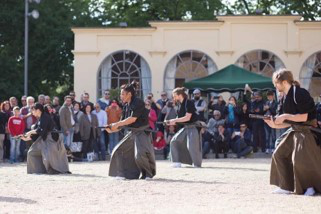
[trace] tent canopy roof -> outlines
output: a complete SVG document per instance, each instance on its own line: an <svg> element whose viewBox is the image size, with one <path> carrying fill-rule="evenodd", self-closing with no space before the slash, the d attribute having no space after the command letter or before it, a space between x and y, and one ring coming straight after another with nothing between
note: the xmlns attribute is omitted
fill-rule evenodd
<svg viewBox="0 0 321 214"><path fill-rule="evenodd" d="M249 84L252 90L274 90L274 86L270 77L266 77L247 70L233 64L232 64L208 76L190 81L185 83L184 86L189 89L194 89L198 88L198 89L206 91L223 92L225 91L230 92L240 91L244 90L245 84Z"/></svg>

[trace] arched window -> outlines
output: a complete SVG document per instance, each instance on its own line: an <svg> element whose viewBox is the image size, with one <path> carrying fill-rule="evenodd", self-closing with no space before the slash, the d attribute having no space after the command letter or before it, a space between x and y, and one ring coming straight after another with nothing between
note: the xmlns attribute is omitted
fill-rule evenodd
<svg viewBox="0 0 321 214"><path fill-rule="evenodd" d="M248 70L265 76L272 77L274 71L285 67L283 63L280 59L279 57L268 51L262 50L256 50L248 52L240 57L235 64Z"/></svg>
<svg viewBox="0 0 321 214"><path fill-rule="evenodd" d="M183 86L184 83L192 80L206 76L217 71L217 67L213 61L209 56L202 52L196 51L190 50L192 51L185 51L178 54L170 60L166 67L165 73L164 86L164 90L170 93L174 88Z"/></svg>
<svg viewBox="0 0 321 214"><path fill-rule="evenodd" d="M300 80L301 86L307 89L310 93L312 97L318 97L321 93L321 51L314 54L307 59L304 63L301 69L300 74Z"/></svg>
<svg viewBox="0 0 321 214"><path fill-rule="evenodd" d="M140 97L146 96L151 90L151 78L150 71L149 67L147 63L141 56L134 52L126 50L122 51L119 51L108 56L101 64L99 73L98 78L98 96L102 94L104 90L109 89L115 89L119 88L124 84L130 83L134 80L139 81L139 86L138 93Z"/></svg>

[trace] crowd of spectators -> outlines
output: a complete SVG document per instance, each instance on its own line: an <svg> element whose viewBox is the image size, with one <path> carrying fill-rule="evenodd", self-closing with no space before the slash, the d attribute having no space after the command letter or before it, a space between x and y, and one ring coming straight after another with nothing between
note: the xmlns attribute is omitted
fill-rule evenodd
<svg viewBox="0 0 321 214"><path fill-rule="evenodd" d="M122 113L121 105L117 99L110 100L110 92L106 90L102 98L98 100L95 104L90 102L88 93L82 94L79 101L76 98L76 93L71 91L69 95L64 97L64 101L60 102L59 97L50 97L42 94L37 97L37 102L45 106L55 125L55 131L60 131L63 135L64 144L68 152L69 157L81 161L88 160L87 154L94 153L94 160L106 160L106 154L111 153L119 140L119 133L107 134L103 127L109 124L120 120ZM31 130L33 125L37 122L37 118L32 115L31 108L36 102L35 98L30 96L29 97L23 96L19 103L16 97L12 97L7 101L2 102L0 108L0 162L7 161L12 163L25 161L27 152L32 142L26 142L20 139L18 136Z"/></svg>
<svg viewBox="0 0 321 214"><path fill-rule="evenodd" d="M246 85L243 95L236 99L233 95L225 101L222 95L212 95L208 103L203 97L200 90L196 89L191 96L194 101L199 119L207 128L201 130L202 136L203 158L207 158L211 150L217 159L221 152L226 159L232 152L233 157L241 158L245 157L254 152L272 153L274 151L277 132L265 124L263 120L249 118L249 114L269 115L274 116L278 114L276 94L272 90L263 94L259 92L254 92ZM95 160L106 160L106 156L110 154L121 138L122 134L117 132L109 134L101 127L120 121L122 113L122 104L116 99L110 100L110 91L106 90L101 98L95 103L89 102L89 93L83 93L78 101L75 92L70 92L61 103L58 97L50 97L42 94L37 97L37 102L42 104L47 108L50 115L55 124L55 129L61 131L64 137L64 144L73 160L88 161L88 154L92 153ZM7 161L12 163L25 161L27 152L32 142L23 142L18 136L31 130L37 119L31 113L31 108L36 102L35 98L30 96L22 96L19 103L15 96L0 103L0 162ZM155 131L153 135L153 143L155 150L162 151L164 159L168 159L170 150L169 143L178 128L174 126L163 126L160 122L176 118L178 105L171 100L166 92L162 92L160 99L155 100L153 94L149 93L145 99L145 106L149 111L149 127ZM321 103L316 103L318 125L321 126Z"/></svg>

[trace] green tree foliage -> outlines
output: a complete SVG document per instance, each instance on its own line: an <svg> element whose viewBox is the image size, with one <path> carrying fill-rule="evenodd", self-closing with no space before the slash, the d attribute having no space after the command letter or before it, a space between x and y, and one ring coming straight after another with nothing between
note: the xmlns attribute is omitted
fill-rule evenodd
<svg viewBox="0 0 321 214"><path fill-rule="evenodd" d="M37 9L41 16L36 20L30 17L29 22L29 95L36 95L40 93L51 95L63 94L67 91L73 89L73 56L72 52L74 45L74 39L71 27L76 26L83 27L96 26L100 26L102 21L98 18L91 15L99 11L95 5L90 4L90 0L42 0L40 4L29 3L30 11ZM24 0L1 0L0 15L0 99L2 100L11 96L16 96L20 97L23 93L24 61Z"/></svg>
<svg viewBox="0 0 321 214"><path fill-rule="evenodd" d="M112 26L118 26L119 22L127 22L128 26L132 26L139 27L148 26L148 21L153 20L160 20L164 21L173 20L213 20L216 14L224 10L224 6L220 0L152 0L104 0L104 7L108 12L105 13L106 24Z"/></svg>
<svg viewBox="0 0 321 214"><path fill-rule="evenodd" d="M305 20L320 20L321 14L321 1L313 0L238 0L234 1L222 0L42 0L40 4L30 3L30 10L37 9L40 13L40 17L36 20L30 18L29 47L29 95L35 95L42 93L50 95L64 94L73 88L73 58L74 38L70 27L99 27L103 26L114 27L118 26L120 22L127 22L129 27L147 27L150 20L214 20L216 15L235 14L256 14L259 10L264 14L301 14ZM24 40L24 0L0 0L0 101L11 96L16 96L20 97L23 93Z"/></svg>
<svg viewBox="0 0 321 214"><path fill-rule="evenodd" d="M320 20L321 16L321 0L237 0L232 4L227 1L226 6L229 14L257 14L258 11L260 11L264 14L269 15L302 15L304 20Z"/></svg>

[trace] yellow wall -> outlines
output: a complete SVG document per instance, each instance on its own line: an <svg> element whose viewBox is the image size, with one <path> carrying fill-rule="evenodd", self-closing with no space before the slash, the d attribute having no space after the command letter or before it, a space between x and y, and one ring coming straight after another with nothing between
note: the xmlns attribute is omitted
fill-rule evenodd
<svg viewBox="0 0 321 214"><path fill-rule="evenodd" d="M75 77L74 81L75 87L75 91L78 96L85 91L89 93L93 102L97 97L97 77L100 65L107 56L119 50L129 50L137 53L145 59L151 69L152 81L152 91L157 99L163 89L164 74L167 63L177 54L183 51L190 50L195 50L203 52L212 58L219 69L236 62L238 58L247 52L258 49L262 50L266 50L273 53L279 57L287 68L293 71L296 79L299 79L299 73L305 60L315 52L321 51L321 22L300 22L300 16L219 16L217 21L191 22L150 22L151 27L147 28L72 28L75 35L75 46L74 51L75 63Z"/></svg>

